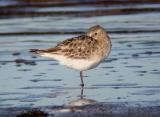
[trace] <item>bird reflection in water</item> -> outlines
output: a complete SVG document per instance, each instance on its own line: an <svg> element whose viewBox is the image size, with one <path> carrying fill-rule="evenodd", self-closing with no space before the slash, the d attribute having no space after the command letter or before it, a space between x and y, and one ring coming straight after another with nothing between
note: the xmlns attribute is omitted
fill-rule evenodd
<svg viewBox="0 0 160 117"><path fill-rule="evenodd" d="M75 112L81 112L82 110L81 106L82 107L89 105L96 104L96 101L91 99L84 98L84 88L82 85L80 92L80 96L79 97L81 98L74 100L71 101L68 103L69 104L64 107L57 110L55 111L58 112L60 114L64 113Z"/></svg>
<svg viewBox="0 0 160 117"><path fill-rule="evenodd" d="M69 103L70 106L83 106L92 104L96 103L96 101L91 99L84 98L84 88L82 85L80 95L80 99L74 100L70 102Z"/></svg>

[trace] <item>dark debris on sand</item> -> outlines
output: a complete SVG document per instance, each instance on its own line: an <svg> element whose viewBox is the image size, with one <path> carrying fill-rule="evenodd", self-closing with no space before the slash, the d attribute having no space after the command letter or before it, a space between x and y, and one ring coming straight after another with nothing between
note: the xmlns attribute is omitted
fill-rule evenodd
<svg viewBox="0 0 160 117"><path fill-rule="evenodd" d="M159 106L151 107L140 107L142 106L134 107L128 107L124 104L108 104L110 105L102 104L96 104L94 105L83 106L81 107L70 108L71 111L66 113L67 112L58 114L54 117L159 117L160 113L160 108Z"/></svg>
<svg viewBox="0 0 160 117"><path fill-rule="evenodd" d="M48 114L38 109L33 109L25 112L23 112L16 116L19 117L47 117L48 115Z"/></svg>
<svg viewBox="0 0 160 117"><path fill-rule="evenodd" d="M129 104L129 105L126 103L111 103L107 104L98 103L89 105L81 106L60 106L46 107L44 108L43 106L43 111L39 109L20 108L16 108L0 109L0 117L159 117L160 113L160 106L146 106L138 104L136 105Z"/></svg>

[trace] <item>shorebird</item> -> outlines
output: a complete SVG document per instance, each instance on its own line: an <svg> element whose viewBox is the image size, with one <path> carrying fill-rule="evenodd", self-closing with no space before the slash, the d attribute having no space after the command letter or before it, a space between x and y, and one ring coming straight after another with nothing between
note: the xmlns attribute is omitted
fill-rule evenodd
<svg viewBox="0 0 160 117"><path fill-rule="evenodd" d="M102 62L109 54L111 50L111 42L110 38L104 28L99 25L97 25L88 29L87 33L86 34L71 38L65 40L57 44L55 47L47 49L30 49L30 52L45 57L51 58L56 60L60 62L59 63L73 69L80 71L81 85L82 86L84 86L83 77L83 71L85 71L94 68Z"/></svg>

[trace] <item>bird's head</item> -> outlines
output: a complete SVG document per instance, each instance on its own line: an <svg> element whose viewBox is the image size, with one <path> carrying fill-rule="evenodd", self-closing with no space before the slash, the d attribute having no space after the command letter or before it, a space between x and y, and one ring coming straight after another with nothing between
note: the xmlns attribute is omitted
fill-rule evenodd
<svg viewBox="0 0 160 117"><path fill-rule="evenodd" d="M104 28L99 25L95 25L97 26L94 26L90 28L89 29L87 33L87 36L89 36L97 40L101 38L106 38L107 36L107 34Z"/></svg>

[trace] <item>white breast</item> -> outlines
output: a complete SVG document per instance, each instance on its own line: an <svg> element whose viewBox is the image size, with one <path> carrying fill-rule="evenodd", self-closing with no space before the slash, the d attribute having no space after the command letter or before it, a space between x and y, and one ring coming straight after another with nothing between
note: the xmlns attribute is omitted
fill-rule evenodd
<svg viewBox="0 0 160 117"><path fill-rule="evenodd" d="M51 54L46 53L40 56L42 56L52 58L59 61L59 63L68 67L79 71L83 71L94 68L95 67L102 61L102 58L98 58L98 57L90 59L73 59L65 57L66 56Z"/></svg>

